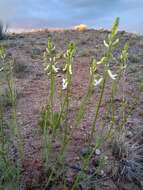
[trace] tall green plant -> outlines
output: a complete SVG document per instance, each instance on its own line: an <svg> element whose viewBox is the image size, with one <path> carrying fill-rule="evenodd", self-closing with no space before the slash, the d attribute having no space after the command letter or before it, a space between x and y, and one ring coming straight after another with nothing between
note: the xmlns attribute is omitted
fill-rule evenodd
<svg viewBox="0 0 143 190"><path fill-rule="evenodd" d="M91 132L88 139L88 148L94 143L89 155L82 159L82 165L81 170L78 174L73 183L72 190L76 189L83 179L85 175L84 171L87 170L90 162L97 149L102 148L103 144L109 140L114 134L116 121L115 112L115 105L114 100L117 94L118 90L119 82L123 75L123 79L125 82L125 73L126 65L128 54L128 46L126 43L123 49L119 58L114 56L114 51L117 46L119 42L117 35L119 20L117 17L112 27L111 32L108 36L106 40L104 40L104 45L106 49L105 55L98 62L94 57L92 60L89 71L90 76L87 90L76 113L72 126L76 129L81 122L86 112L86 108L92 96L93 90L99 86L100 86L100 91L99 98L96 103L93 121L91 128ZM59 141L61 148L59 152L53 167L54 168L50 174L48 180L46 187L48 187L51 180L56 180L58 175L56 175L56 167L60 167L62 171L66 167L66 163L64 161L64 156L67 150L66 147L70 146L69 145L70 139L72 139L72 135L73 130L70 130L70 125L69 110L71 101L72 91L73 64L76 48L74 42L70 43L66 51L62 56L65 62L63 70L64 74L62 81L61 93L63 97L61 100L60 112L55 112L54 108L56 100L55 96L56 92L56 74L59 70L57 67L59 57L57 53L54 45L50 37L49 39L47 48L44 54L44 68L49 77L50 85L50 89L48 101L47 105L46 110L43 115L42 123L44 134L44 141L46 149L45 153L46 157L46 163L50 162L50 155L53 154L52 144L55 139ZM102 105L104 98L107 83L111 83L111 92L109 108L111 109L109 114L107 109L107 115L110 114L111 118L109 129L104 136L103 135L101 140L96 132L97 130L97 125L100 119L100 109ZM121 126L125 126L125 90L123 87L122 108L123 112L122 117L122 122ZM120 65L119 69L114 73L111 71L111 67L110 63L114 61ZM103 68L100 74L97 71L99 67ZM103 158L100 159L103 166L103 162L104 164ZM62 120L62 129L58 130L61 125ZM97 169L98 171L101 167L101 163ZM64 183L67 176L64 176ZM58 138L59 136L62 137L62 140ZM104 129L104 125L102 122L103 127ZM60 166L57 164L60 163Z"/></svg>
<svg viewBox="0 0 143 190"><path fill-rule="evenodd" d="M119 40L117 37L117 33L119 22L119 18L116 18L111 31L111 34L109 34L107 39L108 40L104 41L104 44L107 49L107 50L104 57L103 56L99 62L95 61L95 65L93 70L99 66L97 65L103 65L103 73L99 75L95 72L92 78L93 80L93 84L94 86L101 85L101 90L95 111L94 119L93 122L91 130L91 134L89 137L89 143L94 142L94 138L96 139L94 147L91 152L83 161L82 169L77 176L72 187L72 190L76 189L81 182L82 182L84 174L83 171L85 171L88 167L90 161L93 155L96 151L96 149L98 149L102 147L102 146L107 140L110 136L110 133L115 122L114 111L114 99L117 92L117 88L119 80L117 80L118 76L120 79L121 75L121 74L125 75L125 71L126 65L125 65L127 58L128 52L127 54L128 49L128 45L126 43L125 45L122 52L121 53L120 60L120 64L121 66L119 71L120 72L116 71L118 73L114 74L113 74L110 68L110 62L114 60L115 62L116 58L113 55L113 51L119 42ZM111 122L111 125L109 131L107 132L107 136L103 137L100 143L96 140L97 135L95 134L96 130L96 126L98 121L100 110L103 101L104 93L106 88L106 84L109 78L112 80L111 100L111 104L110 107L112 114L110 124ZM123 114L124 125L125 123L125 115ZM123 103L125 98L123 94ZM125 112L125 106L123 112L124 114Z"/></svg>
<svg viewBox="0 0 143 190"><path fill-rule="evenodd" d="M12 72L12 61L7 58L6 52L4 48L0 46L0 56L1 62L0 75L3 71L4 81L5 83L6 81L8 91L8 95L9 101L10 101L12 106L11 117L10 124L7 125L5 119L5 108L2 102L0 104L0 186L3 190L12 188L10 189L14 190L20 188L20 175L22 158L23 158L22 142L19 142L22 140L19 129L18 128L16 118L16 100L14 84ZM11 155L11 149L13 149L14 147L14 152L18 155ZM3 84L1 81L1 90L3 89ZM16 159L12 158L16 156ZM2 92L0 91L0 96Z"/></svg>

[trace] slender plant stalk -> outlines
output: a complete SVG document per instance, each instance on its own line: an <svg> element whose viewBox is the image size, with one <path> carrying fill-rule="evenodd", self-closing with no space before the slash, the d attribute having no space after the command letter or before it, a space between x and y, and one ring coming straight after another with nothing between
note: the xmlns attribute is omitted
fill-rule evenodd
<svg viewBox="0 0 143 190"><path fill-rule="evenodd" d="M100 95L97 106L94 119L93 122L92 129L91 130L91 134L89 140L91 142L93 138L95 132L96 124L98 118L99 112L101 105L104 93L105 87L107 77L107 73L106 71L104 75L102 87Z"/></svg>
<svg viewBox="0 0 143 190"><path fill-rule="evenodd" d="M65 55L66 64L65 65L66 79L67 83L66 87L67 86L65 90L66 90L65 97L65 112L64 119L65 117L64 133L62 145L61 152L61 158L62 158L65 151L65 149L67 146L69 138L68 139L69 126L68 117L70 101L71 90L72 80L72 76L73 68L72 63L73 65L73 59L75 52L75 44L71 42L68 47L67 51Z"/></svg>

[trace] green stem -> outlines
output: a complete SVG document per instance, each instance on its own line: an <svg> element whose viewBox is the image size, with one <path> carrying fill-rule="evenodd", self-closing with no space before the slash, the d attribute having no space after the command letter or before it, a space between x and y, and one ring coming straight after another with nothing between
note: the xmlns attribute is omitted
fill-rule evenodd
<svg viewBox="0 0 143 190"><path fill-rule="evenodd" d="M107 72L105 69L104 73L103 82L101 91L100 95L96 109L95 116L93 122L92 129L91 130L91 134L89 140L91 142L93 138L96 128L96 124L98 117L101 105L104 92L106 83L107 76Z"/></svg>

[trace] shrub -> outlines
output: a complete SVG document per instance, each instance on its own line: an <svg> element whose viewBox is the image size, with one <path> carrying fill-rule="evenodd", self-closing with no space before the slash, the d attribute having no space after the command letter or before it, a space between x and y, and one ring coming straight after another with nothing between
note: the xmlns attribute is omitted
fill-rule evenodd
<svg viewBox="0 0 143 190"><path fill-rule="evenodd" d="M6 38L7 28L8 30L7 24L5 27L4 25L0 20L0 40L2 40Z"/></svg>

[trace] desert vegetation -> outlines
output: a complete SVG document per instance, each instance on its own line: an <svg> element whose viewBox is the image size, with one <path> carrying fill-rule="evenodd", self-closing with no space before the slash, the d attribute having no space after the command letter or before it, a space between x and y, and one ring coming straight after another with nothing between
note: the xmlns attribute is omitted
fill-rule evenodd
<svg viewBox="0 0 143 190"><path fill-rule="evenodd" d="M5 38L6 38L8 27L6 24L5 26L1 20L0 23L0 40L4 39Z"/></svg>
<svg viewBox="0 0 143 190"><path fill-rule="evenodd" d="M116 18L110 31L107 32L104 39L97 49L102 45L103 51L99 56L95 55L93 50L89 51L90 47L83 50L88 52L87 56L89 64L85 61L87 67L81 66L79 72L75 64L78 53L79 58L78 63L82 58L82 47L87 43L91 43L85 33L87 28L82 26L76 29L85 35L84 41L80 42L82 45L79 50L77 45L73 40L67 43L66 48L60 49L56 46L50 33L45 33L48 38L48 42L42 42L44 49L38 49L38 61L42 59L41 65L37 67L39 73L28 81L28 85L35 85L36 89L35 93L31 94L32 90L27 93L31 100L26 99L25 86L24 78L31 77L34 69L24 64L15 61L15 57L5 48L5 42L1 42L0 53L0 160L0 190L39 189L44 190L48 189L70 190L113 189L142 189L143 173L143 138L142 121L136 125L132 133L129 123L134 114L136 105L140 107L140 94L142 94L142 79L138 78L138 94L133 98L133 91L129 85L128 76L137 71L138 67L129 64L129 61L139 64L141 59L136 55L130 56L130 39L122 40L118 32L119 18ZM28 151L29 146L33 146L34 142L30 140L33 136L37 138L35 143L40 142L34 149L39 150L31 153L29 161L27 163ZM35 42L35 38L31 40L32 52L32 59L37 49L33 48ZM37 131L32 133L32 123L35 123ZM32 120L29 127L29 131L27 131L28 122L26 117ZM31 109L35 106L34 113L31 117ZM44 86L39 82L43 76ZM19 51L22 51L22 44L20 44ZM32 155L36 158L34 161L31 159ZM34 96L39 97L33 102ZM22 112L18 111L24 106ZM30 50L26 48L28 55ZM19 39L24 39L20 35ZM35 120L33 115L37 115ZM131 85L134 87L132 80ZM123 31L120 35L124 35ZM39 110L36 110L37 105ZM78 80L79 74L81 76Z"/></svg>

